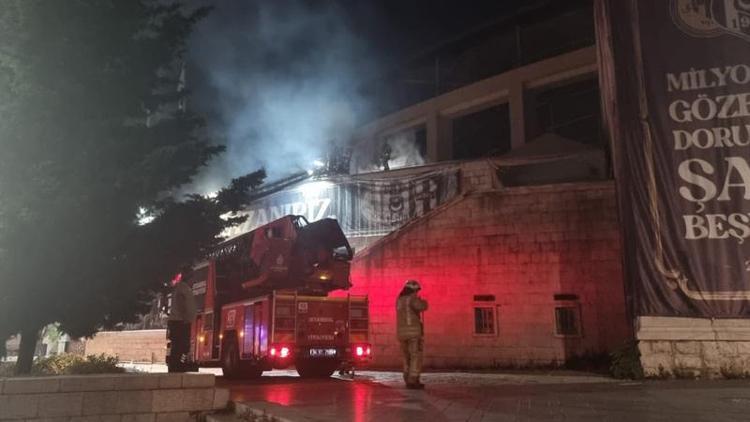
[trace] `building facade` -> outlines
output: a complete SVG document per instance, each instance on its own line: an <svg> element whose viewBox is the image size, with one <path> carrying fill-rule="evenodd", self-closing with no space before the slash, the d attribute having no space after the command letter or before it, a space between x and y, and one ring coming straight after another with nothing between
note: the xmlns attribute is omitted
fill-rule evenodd
<svg viewBox="0 0 750 422"><path fill-rule="evenodd" d="M357 254L353 263L351 293L369 295L371 307L371 330L376 366L395 367L400 361L400 351L395 338L395 300L406 279L418 279L431 308L424 314L426 366L442 368L518 367L560 365L570 358L609 352L620 347L629 336L629 324L626 317L621 269L619 233L613 184L609 181L572 183L493 189L494 168L482 161L467 167L462 175L467 188L458 197L379 240Z"/></svg>
<svg viewBox="0 0 750 422"><path fill-rule="evenodd" d="M545 12L531 10L430 51L399 72L429 80L428 64L435 64L443 79L433 78L433 95L418 92L401 96L400 109L363 126L355 135L355 151L386 147L391 155L389 169L410 165L414 159L402 159L393 151L419 152L423 163L460 166L460 192L456 197L359 250L354 260L351 292L370 295L373 340L377 366L397 366L401 355L395 340L395 299L406 279L418 278L432 307L425 315L425 364L435 367L498 367L556 365L574 357L604 353L620 348L633 336L626 311L621 262L620 235L607 141L602 133L591 3L571 2L572 6ZM354 155L352 172L369 171ZM439 71L440 65L453 69L453 76ZM546 38L562 28L570 28L570 32ZM490 64L484 68L472 67L484 61ZM449 56L452 67L444 63Z"/></svg>

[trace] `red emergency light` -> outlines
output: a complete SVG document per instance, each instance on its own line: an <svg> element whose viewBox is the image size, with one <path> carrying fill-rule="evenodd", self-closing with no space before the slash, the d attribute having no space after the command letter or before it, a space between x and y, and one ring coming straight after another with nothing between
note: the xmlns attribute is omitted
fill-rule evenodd
<svg viewBox="0 0 750 422"><path fill-rule="evenodd" d="M170 282L171 285L174 286L180 282L182 281L182 273L177 273Z"/></svg>
<svg viewBox="0 0 750 422"><path fill-rule="evenodd" d="M354 346L354 353L357 358L367 358L371 356L371 346L368 344L361 344L363 345L358 345Z"/></svg>
<svg viewBox="0 0 750 422"><path fill-rule="evenodd" d="M271 347L270 351L270 355L273 357L277 356L282 359L288 358L290 355L290 350L288 347L284 346L276 346L276 345Z"/></svg>

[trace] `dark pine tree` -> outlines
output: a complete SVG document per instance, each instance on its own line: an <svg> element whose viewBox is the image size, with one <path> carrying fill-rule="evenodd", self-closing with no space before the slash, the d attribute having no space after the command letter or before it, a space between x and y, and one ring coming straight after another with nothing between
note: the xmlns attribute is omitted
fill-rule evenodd
<svg viewBox="0 0 750 422"><path fill-rule="evenodd" d="M224 220L221 216L244 206L248 192L260 185L264 177L262 170L238 179L212 199L197 195L179 198L172 193L190 181L209 160L224 149L207 137L202 116L178 106L188 93L177 89L186 40L195 24L209 12L205 9L189 9L178 3L141 0L3 0L0 9L0 342L16 332L22 336L17 372L28 373L32 364L34 347L40 330L48 323L59 322L62 330L73 336L87 336L123 322L132 322L148 309L151 298L181 265L198 259L236 219ZM149 224L140 224L137 216L143 209L155 217Z"/></svg>

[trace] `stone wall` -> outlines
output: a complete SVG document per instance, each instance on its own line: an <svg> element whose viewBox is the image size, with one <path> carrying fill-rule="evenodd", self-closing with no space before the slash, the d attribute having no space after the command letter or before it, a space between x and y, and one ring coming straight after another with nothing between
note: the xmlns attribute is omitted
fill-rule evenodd
<svg viewBox="0 0 750 422"><path fill-rule="evenodd" d="M697 377L716 378L723 377L730 378L750 376L750 319L717 319L662 317L639 317L637 323L637 337L641 354L641 361L646 377Z"/></svg>
<svg viewBox="0 0 750 422"><path fill-rule="evenodd" d="M86 340L84 353L88 355L105 353L106 354L116 356L123 362L137 362L160 363L165 362L166 350L166 330L109 331L98 332L92 339Z"/></svg>
<svg viewBox="0 0 750 422"><path fill-rule="evenodd" d="M629 327L626 321L620 259L620 245L613 184L609 182L565 184L492 190L493 180L467 171L465 183L479 187L385 237L357 255L352 270L353 294L369 294L371 303L371 340L374 345L375 366L398 366L401 355L395 340L395 299L407 278L416 278L423 284L423 295L431 304L425 315L426 336L425 349L426 365L434 367L470 367L543 365L562 362L571 356L609 351L620 346L629 336ZM581 335L562 336L556 330L556 308L565 306L579 311ZM495 309L496 331L492 334L475 334L475 306Z"/></svg>
<svg viewBox="0 0 750 422"><path fill-rule="evenodd" d="M211 374L167 374L129 375L97 375L0 379L0 421L20 421L32 422L53 421L67 422L90 421L142 421L146 422L187 421L198 421L202 414L228 407L229 390L215 388L215 377Z"/></svg>

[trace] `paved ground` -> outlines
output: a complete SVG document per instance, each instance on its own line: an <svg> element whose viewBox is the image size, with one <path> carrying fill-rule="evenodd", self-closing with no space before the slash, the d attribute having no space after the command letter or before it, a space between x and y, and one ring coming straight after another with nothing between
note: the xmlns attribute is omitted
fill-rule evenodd
<svg viewBox="0 0 750 422"><path fill-rule="evenodd" d="M362 372L354 379L300 380L294 371L274 371L256 382L219 380L219 384L230 388L233 400L246 402L255 408L265 409L273 415L294 421L602 421L750 421L750 381L678 381L620 382L600 377L572 374L482 374L450 373L426 374L424 378L428 388L424 391L407 390L401 386L399 374L386 372Z"/></svg>

